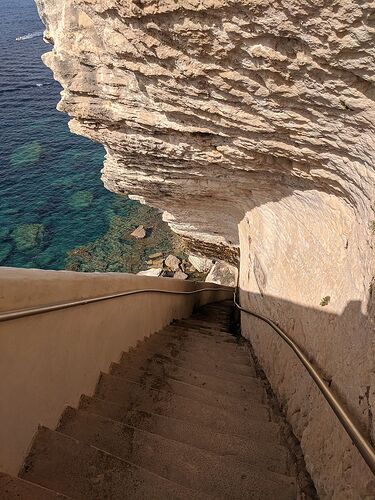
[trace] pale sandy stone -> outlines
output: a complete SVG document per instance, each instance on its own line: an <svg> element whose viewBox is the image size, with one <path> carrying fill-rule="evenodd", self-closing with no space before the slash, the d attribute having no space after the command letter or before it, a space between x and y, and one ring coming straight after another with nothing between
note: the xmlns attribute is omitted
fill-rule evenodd
<svg viewBox="0 0 375 500"><path fill-rule="evenodd" d="M214 265L213 261L204 257L194 255L190 255L188 258L189 262L190 262L194 269L201 273L208 273Z"/></svg>
<svg viewBox="0 0 375 500"><path fill-rule="evenodd" d="M230 265L225 262L217 261L213 266L207 276L205 281L222 285L235 287L237 283L237 278L238 272L235 267Z"/></svg>
<svg viewBox="0 0 375 500"><path fill-rule="evenodd" d="M165 265L170 269L173 271L178 271L180 268L181 260L175 256L173 255L169 255L165 260Z"/></svg>
<svg viewBox="0 0 375 500"><path fill-rule="evenodd" d="M144 227L142 225L138 227L131 233L131 237L132 236L137 239L144 239L146 236L146 231Z"/></svg>
<svg viewBox="0 0 375 500"><path fill-rule="evenodd" d="M138 275L147 276L159 277L162 273L163 270L160 268L153 268L143 271L137 273Z"/></svg>
<svg viewBox="0 0 375 500"><path fill-rule="evenodd" d="M184 280L188 279L189 275L180 270L179 270L175 272L173 278L176 279L180 279Z"/></svg>

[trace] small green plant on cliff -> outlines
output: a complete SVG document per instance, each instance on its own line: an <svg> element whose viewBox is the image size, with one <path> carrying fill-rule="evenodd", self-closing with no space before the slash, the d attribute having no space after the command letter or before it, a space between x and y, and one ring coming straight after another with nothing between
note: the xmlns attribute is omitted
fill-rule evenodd
<svg viewBox="0 0 375 500"><path fill-rule="evenodd" d="M321 299L320 305L323 306L323 307L328 305L330 301L330 296L326 296Z"/></svg>
<svg viewBox="0 0 375 500"><path fill-rule="evenodd" d="M370 223L370 229L374 235L375 233L375 220L372 220Z"/></svg>

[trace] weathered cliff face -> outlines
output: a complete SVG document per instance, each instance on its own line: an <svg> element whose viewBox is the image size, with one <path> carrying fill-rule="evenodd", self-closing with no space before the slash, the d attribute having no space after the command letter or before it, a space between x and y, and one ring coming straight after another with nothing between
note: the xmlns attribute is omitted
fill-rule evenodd
<svg viewBox="0 0 375 500"><path fill-rule="evenodd" d="M46 27L46 37L55 47L44 59L64 88L59 109L71 115L71 130L103 143L107 154L102 176L106 186L117 193L125 193L163 210L172 228L192 240L208 256L219 255L233 261L240 247L242 302L272 317L289 332L310 355L362 428L374 437L374 361L371 296L374 271L374 174L375 146L374 63L375 3L363 1L217 0L36 0ZM359 498L375 494L370 474L327 406L286 348L266 328L245 317L243 324L303 447L307 464L322 498Z"/></svg>

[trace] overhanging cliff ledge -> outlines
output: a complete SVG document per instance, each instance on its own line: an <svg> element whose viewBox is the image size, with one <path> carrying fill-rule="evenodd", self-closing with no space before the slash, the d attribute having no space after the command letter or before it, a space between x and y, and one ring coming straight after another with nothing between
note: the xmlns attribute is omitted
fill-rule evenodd
<svg viewBox="0 0 375 500"><path fill-rule="evenodd" d="M299 342L325 373L368 434L374 436L374 384L373 317L375 142L374 66L375 60L375 6L373 2L335 1L199 0L35 0L46 27L45 38L55 46L43 58L63 87L59 109L71 115L70 130L104 144L106 154L102 179L107 188L161 209L172 229L186 237L197 251L234 262L240 249L242 302L273 318ZM372 477L305 375L269 331L254 330L251 320L245 320L243 325L301 443L308 466L322 498L357 498L358 492L367 494Z"/></svg>

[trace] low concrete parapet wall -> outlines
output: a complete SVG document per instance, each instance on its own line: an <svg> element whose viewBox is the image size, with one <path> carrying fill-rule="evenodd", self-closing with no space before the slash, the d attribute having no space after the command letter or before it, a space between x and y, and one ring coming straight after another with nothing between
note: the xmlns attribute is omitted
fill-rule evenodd
<svg viewBox="0 0 375 500"><path fill-rule="evenodd" d="M158 289L172 291L192 291L204 288L216 289L221 291L210 291L189 295L145 293L123 297L0 323L0 470L13 474L17 473L39 424L54 428L65 405L77 406L81 393L92 394L101 371L107 371L111 362L119 360L121 354L139 341L169 324L172 320L190 316L194 308L208 303L232 298L232 291L213 284L193 282L116 273L78 273L62 271L48 271L0 268L0 314L9 311L61 303L140 289Z"/></svg>

